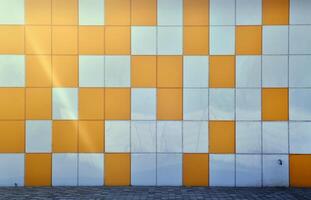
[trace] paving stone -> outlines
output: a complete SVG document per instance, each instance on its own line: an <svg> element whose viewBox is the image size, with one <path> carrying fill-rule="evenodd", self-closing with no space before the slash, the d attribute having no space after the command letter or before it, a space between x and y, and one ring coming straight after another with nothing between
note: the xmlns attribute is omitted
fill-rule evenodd
<svg viewBox="0 0 311 200"><path fill-rule="evenodd" d="M311 200L311 189L285 188L229 188L207 187L0 187L0 199L8 199L21 200L25 199L44 200L74 200L79 199L84 200L98 200L102 199L109 200L150 200L154 199L161 200L169 200L173 199L186 200L201 200L205 199L216 200L230 200L234 199L241 200L289 200Z"/></svg>

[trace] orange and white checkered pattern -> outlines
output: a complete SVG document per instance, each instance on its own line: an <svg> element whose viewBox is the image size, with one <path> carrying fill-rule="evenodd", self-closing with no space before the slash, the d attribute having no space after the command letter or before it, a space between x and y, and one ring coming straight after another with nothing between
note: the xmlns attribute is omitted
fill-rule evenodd
<svg viewBox="0 0 311 200"><path fill-rule="evenodd" d="M0 0L0 186L17 186L108 185L175 185L198 186L311 186L311 1L307 0Z"/></svg>

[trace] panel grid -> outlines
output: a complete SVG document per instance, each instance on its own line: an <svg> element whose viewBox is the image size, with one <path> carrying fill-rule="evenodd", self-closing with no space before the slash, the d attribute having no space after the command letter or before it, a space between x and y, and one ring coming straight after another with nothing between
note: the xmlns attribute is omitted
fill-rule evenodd
<svg viewBox="0 0 311 200"><path fill-rule="evenodd" d="M311 2L303 0L97 0L0 0L0 101L0 186L24 185L30 186L83 185L150 185L229 186L311 186L311 174L304 170L311 166L311 138L309 132L311 120L311 71L308 67L311 63Z"/></svg>

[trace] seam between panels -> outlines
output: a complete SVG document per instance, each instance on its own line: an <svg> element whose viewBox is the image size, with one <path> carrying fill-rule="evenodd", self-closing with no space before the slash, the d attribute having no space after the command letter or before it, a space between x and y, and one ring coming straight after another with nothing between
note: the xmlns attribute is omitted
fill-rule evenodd
<svg viewBox="0 0 311 200"><path fill-rule="evenodd" d="M50 4L51 8L51 13L50 26L51 36L50 40L51 44L50 55L50 62L51 66L50 75L50 84L51 90L50 88L51 94L51 154L51 184L49 185L53 186L53 60L53 24L53 5L52 0Z"/></svg>
<svg viewBox="0 0 311 200"><path fill-rule="evenodd" d="M237 113L236 115L237 107L237 97L236 93L237 95L236 82L237 82L236 77L236 62L237 58L236 53L235 51L234 62L234 76L235 74L234 79L234 105L233 103L234 107L234 149L235 147L234 151L236 156L237 150L237 136L236 132L238 131L236 131L237 123ZM236 40L234 43L235 47L234 47L236 51ZM234 179L236 178L235 176Z"/></svg>
<svg viewBox="0 0 311 200"><path fill-rule="evenodd" d="M287 84L288 90L288 113L287 130L287 136L288 144L287 155L288 171L287 169L288 177L288 181L287 186L290 187L290 182L291 178L290 173L290 137L290 80L289 82L290 76L290 26L291 28L290 19L290 4L289 2L288 13L289 13L288 18L289 16L288 23L288 36L287 40L288 44L288 49L287 53L288 59L288 78L288 86Z"/></svg>
<svg viewBox="0 0 311 200"><path fill-rule="evenodd" d="M181 96L182 100L181 105L181 153L181 186L185 185L184 184L184 175L183 171L184 167L184 90L183 85L184 79L183 81L183 76L184 70L183 72L184 60L184 12L183 14L182 20L182 24L183 24L181 28L182 32L182 56L181 60L182 66L182 77L181 75L182 83ZM184 4L183 6L183 11L184 11Z"/></svg>
<svg viewBox="0 0 311 200"><path fill-rule="evenodd" d="M24 86L24 121L23 119L24 129L24 165L23 174L24 172L23 179L23 186L27 185L26 184L26 164L27 166L26 159L27 155L26 148L27 142L26 144L27 138L26 131L26 127L27 113L26 115L27 110L26 108L27 104L26 100L27 94L26 95L27 89L27 63L26 46L26 6L24 6L24 23L23 27L24 35L23 39L24 41L24 78L25 79Z"/></svg>
<svg viewBox="0 0 311 200"><path fill-rule="evenodd" d="M104 49L103 62L104 75L103 76L103 89L102 87L104 97L103 104L103 118L101 121L102 124L103 122L103 152L102 150L103 158L103 162L102 160L103 168L103 173L102 182L102 186L105 186L106 168L105 170L106 161L105 163L106 149L106 97L107 93L106 86L106 62L105 47L106 27L105 23L106 19L105 18L105 13L104 16L104 42L103 40L104 45ZM78 64L80 60L78 57ZM79 76L78 78L78 79L80 83ZM79 39L79 34L78 37ZM80 54L79 55L80 57ZM79 67L78 68L79 70ZM80 71L79 72L80 74Z"/></svg>
<svg viewBox="0 0 311 200"><path fill-rule="evenodd" d="M105 186L106 182L106 167L105 169L106 163L106 159L105 161L106 153L106 134L107 136L106 129L106 100L107 96L106 79L106 41L105 43L106 37L106 18L105 5L105 1L104 4L104 36L103 40L104 50L104 55L102 55L104 60L103 61L103 67L104 71L103 80L103 91L104 95L103 110L103 120L102 122L104 127L103 134L104 141L103 142L103 173L102 182L102 186ZM78 62L79 64L80 60L78 57ZM79 72L80 74L80 69L78 66ZM79 34L78 37L79 39ZM79 56L80 58L80 53ZM79 44L78 45L79 47ZM80 83L80 80L79 81Z"/></svg>
<svg viewBox="0 0 311 200"><path fill-rule="evenodd" d="M234 187L236 187L237 183L236 177L237 177L237 170L236 162L237 158L236 153L237 153L236 149L236 122L237 124L236 117L236 97L237 79L236 67L237 59L237 26L237 17L236 15L237 11L236 0L234 0L234 16L235 34L234 42L235 48L234 46L235 50L235 106L234 104L235 108L235 138L234 136L235 141L235 145L234 160Z"/></svg>
<svg viewBox="0 0 311 200"><path fill-rule="evenodd" d="M264 16L263 8L263 4L261 1L261 52L260 59L261 61L260 66L261 64L260 73L261 73L260 80L261 89L260 90L260 99L261 109L260 107L261 114L262 116L262 107L263 109L262 102L262 78L263 80L262 75L263 75L262 71L263 63L262 64L263 58L262 60L263 56L264 52L263 53L264 47L264 22L263 24L264 19L263 14ZM261 169L261 187L265 186L264 185L264 172L263 151L263 119L261 116L260 125L260 146L261 144L260 149Z"/></svg>
<svg viewBox="0 0 311 200"><path fill-rule="evenodd" d="M263 20L264 22L263 15L263 9L262 7L261 10L261 47L261 53L260 57L261 63L260 62L261 67L260 71L261 75L260 81L261 87L260 92L261 106L260 111L261 109L261 115L260 126L261 124L260 131L261 149L260 153L261 163L261 187L263 187L264 172L263 153L263 119L262 115L263 111L262 91L263 81L263 57L264 51L263 53L264 47L263 49L264 41L264 25ZM263 8L263 3L261 1L261 5Z"/></svg>
<svg viewBox="0 0 311 200"><path fill-rule="evenodd" d="M211 44L210 46L211 40L210 42L211 34L211 5L211 1L209 0L208 3L208 26L207 24L208 30L208 55L204 55L202 56L207 56L208 60L208 64L207 69L208 72L207 77L207 87L206 87L208 95L208 100L207 105L208 103L207 114L207 123L208 141L207 147L208 163L208 186L211 186L211 162L210 143L210 133L211 135L210 128L210 62L211 56L210 58L211 52L211 48L210 50Z"/></svg>
<svg viewBox="0 0 311 200"><path fill-rule="evenodd" d="M262 79L263 72L262 74L263 61L263 57L264 53L263 54L264 36L263 38L264 33L263 14L263 4L261 1L261 24L256 26L260 26L261 30L261 42L260 40L261 46L261 54L259 55L260 57L260 106L261 115L260 124L260 162L260 177L261 181L260 186L263 187L263 172L264 174L263 167L263 120L262 115L263 111L262 94L262 85L263 87L262 81L263 77Z"/></svg>
<svg viewBox="0 0 311 200"><path fill-rule="evenodd" d="M263 136L263 126L264 124L261 117L260 124L261 126L260 127L261 148L261 183L262 181L261 185L263 188L264 184L264 165L263 156L264 158L263 151L264 153L263 148L263 141L264 143ZM260 91L261 106L260 111L261 109L261 114L262 112L262 88ZM262 80L262 66L261 68L261 80ZM261 66L262 64L262 55L261 57ZM262 85L262 81L261 81L261 85Z"/></svg>
<svg viewBox="0 0 311 200"><path fill-rule="evenodd" d="M132 9L133 3L132 5L132 0L130 0L130 6L129 17L130 25L129 23L130 34L129 39L130 37L130 47L129 52L130 50L129 56L130 62L129 60L130 65L129 76L130 82L129 80L130 98L130 113L129 120L130 118L129 125L129 135L130 133L129 142L129 147L130 167L129 172L130 170L129 184L131 187L132 183L132 146L131 142L132 136L132 99L132 85L131 83L132 79L131 75L132 75L132 38Z"/></svg>
<svg viewBox="0 0 311 200"><path fill-rule="evenodd" d="M183 174L184 166L184 127L184 89L183 85L184 81L183 76L184 78L184 45L184 33L185 21L184 8L185 10L184 0L182 3L182 20L181 31L182 37L181 35L182 49L181 53L182 57L181 59L182 65L182 77L181 75L182 82L181 87L182 85L181 94L182 101L181 104L181 142L181 186L185 185L184 184L184 172Z"/></svg>
<svg viewBox="0 0 311 200"><path fill-rule="evenodd" d="M173 24L165 25L142 25L138 24L132 25L120 25L107 24L107 26L117 27L132 26L146 26L150 27L154 26L165 27L169 26L172 27L179 27L184 25L171 25ZM210 27L217 26L235 26L233 25L222 24L216 25L192 25L188 24L184 26L188 26L190 27L205 26L212 26ZM237 26L260 26L257 24L237 24ZM286 24L277 24L269 25L265 24L263 25L272 26L286 26ZM311 25L309 24L292 24L291 25L298 26L302 26ZM70 25L60 24L56 26L73 26L75 25ZM80 26L102 26L100 25L88 25L84 24ZM41 24L35 25L37 26L45 26L47 25ZM13 26L15 25L9 24L5 26ZM32 26L36 24L28 24Z"/></svg>
<svg viewBox="0 0 311 200"><path fill-rule="evenodd" d="M157 9L156 16L157 21L156 24L156 51L155 55L156 63L156 70L155 79L156 83L155 87L156 96L155 94L156 101L156 105L155 112L156 110L155 117L155 186L157 186L158 182L158 172L157 168L158 164L158 158L157 149L158 149L157 145L158 127L158 11Z"/></svg>
<svg viewBox="0 0 311 200"><path fill-rule="evenodd" d="M100 156L101 154L103 159L101 162L101 163L103 166L102 170L102 174L103 176L101 178L102 184L99 186L105 186L106 168L105 170L106 161L105 163L106 149L106 122L106 116L105 112L106 112L105 106L106 102L106 54L105 50L106 42L105 44L106 34L106 15L105 8L106 8L105 4L105 0L102 1L104 1L103 14L103 18L104 18L102 27L103 27L104 31L103 29L103 55L101 54L97 55L103 59L103 83L102 87L99 87L103 94L103 118L99 120L103 126L103 131L102 129L103 137L103 147L102 152L99 152ZM79 68L80 62L79 43L79 39L80 35L78 30L78 33L78 80L78 86L80 90L80 66Z"/></svg>
<svg viewBox="0 0 311 200"><path fill-rule="evenodd" d="M50 17L51 15L50 24L48 27L50 28L51 34L50 40L51 44L50 54L48 56L50 57L50 61L49 61L51 65L50 73L50 82L51 98L51 121L52 125L51 130L51 153L50 151L51 159L51 186L53 186L53 61L52 63L53 57L53 24L52 26L53 20L51 19L53 19L52 15L53 11L53 5L52 0L50 4L51 8L51 10Z"/></svg>
<svg viewBox="0 0 311 200"><path fill-rule="evenodd" d="M207 104L208 104L207 122L205 123L207 123L208 141L207 147L208 161L208 185L211 186L211 159L210 144L211 140L210 139L211 132L210 131L210 87L209 89L210 85L209 83L210 77L210 55L208 55L208 64L207 69L208 67L208 72L207 77L208 75L207 82L207 89L206 87L208 94L208 100ZM209 50L210 52L210 47Z"/></svg>
<svg viewBox="0 0 311 200"><path fill-rule="evenodd" d="M80 55L79 48L79 31L80 27L79 16L80 15L79 10L79 3L77 3L77 9L78 13L77 20L77 59L76 57L77 61L77 81L78 79L77 86L78 95L77 97L78 101L77 120L77 155L77 186L81 185L80 184L79 173L79 161L80 157L79 146L79 120L80 122L79 115L80 115L79 110L79 106L80 98L79 100L80 93L79 72L80 74L79 67L79 59Z"/></svg>

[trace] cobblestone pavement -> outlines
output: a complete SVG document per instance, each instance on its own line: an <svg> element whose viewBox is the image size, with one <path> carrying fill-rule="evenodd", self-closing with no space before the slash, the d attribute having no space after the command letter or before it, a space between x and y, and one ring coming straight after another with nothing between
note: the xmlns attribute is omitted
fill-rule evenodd
<svg viewBox="0 0 311 200"><path fill-rule="evenodd" d="M36 188L24 187L0 187L0 199L12 199L16 200L21 199L62 199L66 200L77 199L84 199L91 200L89 199L128 200L141 200L154 199L159 200L180 199L195 200L210 199L215 200L222 199L226 200L230 199L249 200L247 199L254 200L262 199L269 200L311 200L311 189L267 188L229 188L185 187L55 187L51 188L45 187Z"/></svg>

